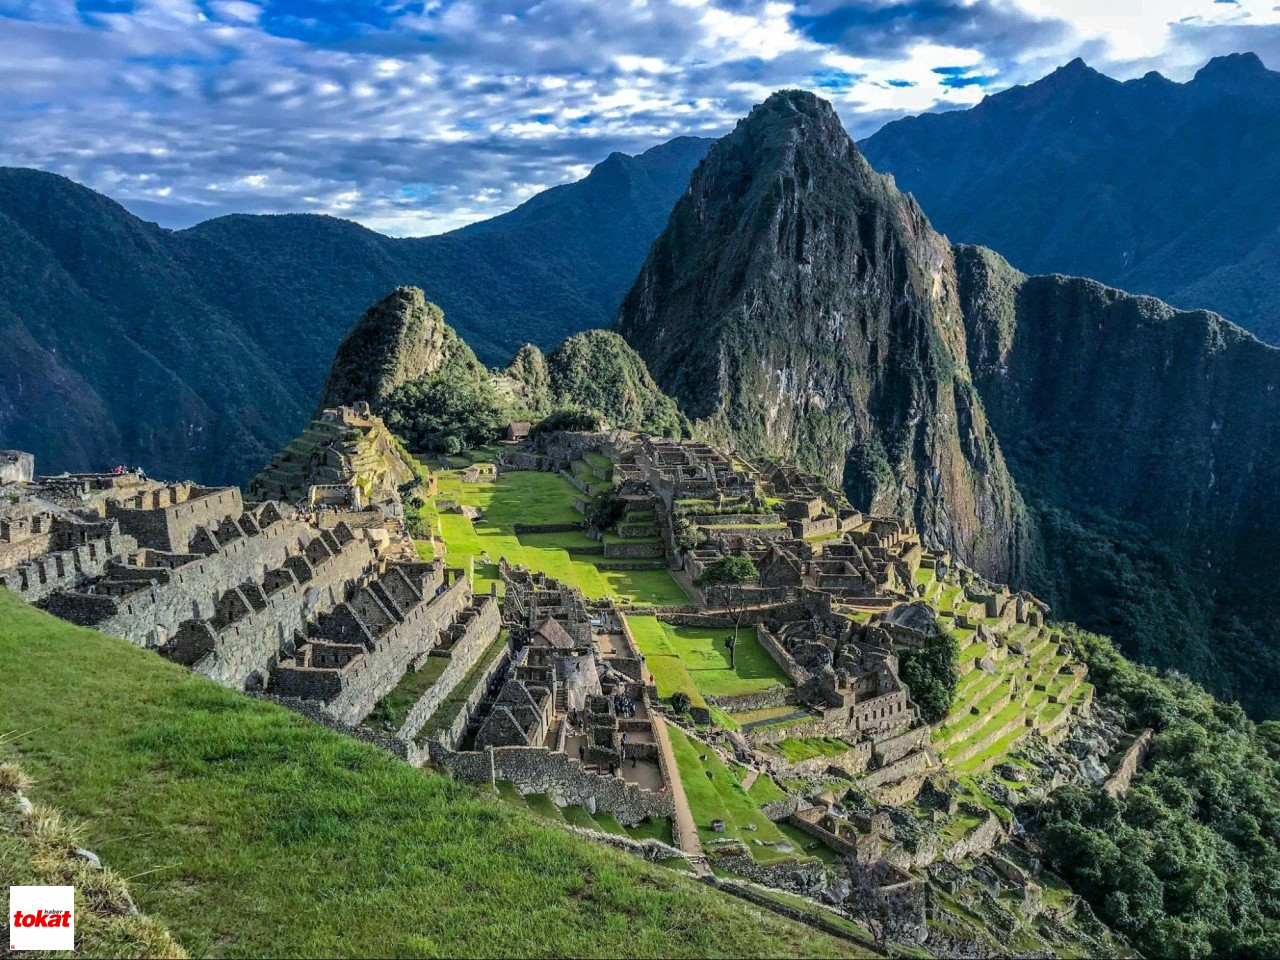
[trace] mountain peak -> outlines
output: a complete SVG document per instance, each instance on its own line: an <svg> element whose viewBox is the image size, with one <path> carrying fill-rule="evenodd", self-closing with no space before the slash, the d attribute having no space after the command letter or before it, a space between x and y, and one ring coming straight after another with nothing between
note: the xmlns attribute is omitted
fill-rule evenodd
<svg viewBox="0 0 1280 960"><path fill-rule="evenodd" d="M320 409L367 400L376 407L400 385L437 370L456 353L463 352L472 365L478 365L470 351L446 324L441 309L426 299L421 288L399 287L367 309L339 346L326 384Z"/></svg>
<svg viewBox="0 0 1280 960"><path fill-rule="evenodd" d="M1230 82L1255 80L1270 73L1266 66L1254 52L1243 52L1216 57L1212 59L1196 73L1193 82Z"/></svg>
<svg viewBox="0 0 1280 960"><path fill-rule="evenodd" d="M809 118L825 124L832 124L844 130L831 103L809 91L800 89L784 89L775 92L755 107L747 117L740 121L740 125L752 126L779 120L789 123L802 118Z"/></svg>
<svg viewBox="0 0 1280 960"><path fill-rule="evenodd" d="M1091 67L1079 56L1061 66L1040 80L1030 85L1030 89L1074 89L1080 85L1101 79L1110 79L1103 74Z"/></svg>

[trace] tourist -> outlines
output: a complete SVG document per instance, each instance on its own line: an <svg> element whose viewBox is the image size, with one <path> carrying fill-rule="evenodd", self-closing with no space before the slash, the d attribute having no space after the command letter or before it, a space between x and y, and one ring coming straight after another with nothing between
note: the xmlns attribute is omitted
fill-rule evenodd
<svg viewBox="0 0 1280 960"><path fill-rule="evenodd" d="M585 761L585 745L580 743L578 747L578 752L580 760Z"/></svg>

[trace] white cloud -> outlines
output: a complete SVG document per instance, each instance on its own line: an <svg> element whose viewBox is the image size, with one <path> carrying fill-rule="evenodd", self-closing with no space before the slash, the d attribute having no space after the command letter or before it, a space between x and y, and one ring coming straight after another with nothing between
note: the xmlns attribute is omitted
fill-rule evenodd
<svg viewBox="0 0 1280 960"><path fill-rule="evenodd" d="M175 223L234 210L331 212L398 234L436 232L492 215L551 185L578 178L613 149L636 152L677 134L720 135L768 93L785 86L805 86L833 99L851 133L864 135L894 115L973 103L988 91L1034 79L1082 51L1094 66L1125 77L1160 68L1183 80L1210 54L1257 44L1280 55L1280 0L1158 0L630 0L607 4L589 0L436 0L414 10L396 2L314 6L313 20L291 20L249 0L137 0L129 11L81 14L74 0L0 0L0 162L56 170L117 197L168 203Z"/></svg>

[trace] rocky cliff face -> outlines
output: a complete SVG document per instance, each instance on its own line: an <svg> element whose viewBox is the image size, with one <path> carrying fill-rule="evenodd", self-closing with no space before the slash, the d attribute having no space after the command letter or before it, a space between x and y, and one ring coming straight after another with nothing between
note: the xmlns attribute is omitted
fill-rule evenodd
<svg viewBox="0 0 1280 960"><path fill-rule="evenodd" d="M711 149L652 250L621 309L618 331L640 352L660 386L677 398L702 431L753 453L791 457L844 487L854 503L878 511L910 513L929 539L994 577L1016 580L1028 538L1024 511L968 371L965 334L950 246L931 227L916 203L871 169L841 126L830 105L808 93L789 90L772 96Z"/></svg>
<svg viewBox="0 0 1280 960"><path fill-rule="evenodd" d="M401 385L437 371L448 361L459 358L479 368L479 364L471 350L444 321L444 315L440 308L426 300L422 290L412 287L400 287L370 307L345 337L338 349L327 379L320 408L365 400L377 408Z"/></svg>
<svg viewBox="0 0 1280 960"><path fill-rule="evenodd" d="M987 249L958 246L956 254L974 379L1021 490L1033 505L1040 543L1031 579L1069 615L1114 633L1118 641L1144 662L1186 670L1262 712L1275 713L1280 694L1280 653L1274 635L1280 612L1269 561L1280 527L1280 352L1213 313L1180 311L1150 297L1133 296L1092 281L1058 276L1025 277Z"/></svg>

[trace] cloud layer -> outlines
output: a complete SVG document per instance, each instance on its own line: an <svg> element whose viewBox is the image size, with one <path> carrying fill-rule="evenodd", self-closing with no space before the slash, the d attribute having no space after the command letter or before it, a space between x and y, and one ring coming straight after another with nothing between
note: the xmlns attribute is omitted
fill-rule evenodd
<svg viewBox="0 0 1280 960"><path fill-rule="evenodd" d="M231 211L330 213L398 235L440 232L506 210L547 186L578 178L613 149L633 153L680 134L716 136L774 89L796 85L832 98L851 133L860 137L902 114L970 105L991 91L1034 79L1076 55L1121 78L1156 69L1181 80L1213 54L1253 48L1271 65L1280 65L1280 5L1271 0L895 0L441 0L0 0L0 163L57 171L113 196L141 215L178 227Z"/></svg>

